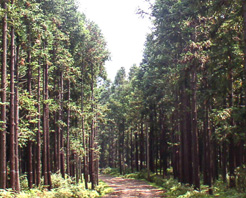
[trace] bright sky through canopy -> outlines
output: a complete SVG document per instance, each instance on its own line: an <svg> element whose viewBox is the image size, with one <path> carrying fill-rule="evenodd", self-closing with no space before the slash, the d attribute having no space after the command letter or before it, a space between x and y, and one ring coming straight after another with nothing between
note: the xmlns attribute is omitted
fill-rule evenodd
<svg viewBox="0 0 246 198"><path fill-rule="evenodd" d="M86 17L91 20L98 24L107 42L109 50L111 54L111 61L106 62L106 69L108 74L108 78L113 81L116 73L121 67L125 67L127 72L132 65L135 64L139 65L142 59L143 51L147 33L150 32L150 22L147 17L143 18L136 14L138 7L145 10L148 8L148 3L143 0L78 0L80 6L79 10L86 14Z"/></svg>

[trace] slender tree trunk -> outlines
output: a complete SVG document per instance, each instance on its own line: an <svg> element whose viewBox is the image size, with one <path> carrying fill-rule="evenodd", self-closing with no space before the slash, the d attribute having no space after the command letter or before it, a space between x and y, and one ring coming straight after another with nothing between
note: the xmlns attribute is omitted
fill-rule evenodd
<svg viewBox="0 0 246 198"><path fill-rule="evenodd" d="M233 134L232 131L229 135L229 186L232 188L236 186L235 175L234 171L235 167L235 146L234 141ZM233 106L233 80L232 69L232 65L230 65L229 74L228 72L229 94L229 99L228 97L229 103L229 108L232 108ZM230 124L233 128L234 125L234 121L232 117L230 120ZM231 61L231 57L229 55L230 59L230 63Z"/></svg>
<svg viewBox="0 0 246 198"><path fill-rule="evenodd" d="M144 156L144 128L143 124L144 125L143 121L143 117L142 116L141 123L141 127L140 142L140 170L144 169L143 168Z"/></svg>
<svg viewBox="0 0 246 198"><path fill-rule="evenodd" d="M148 122L146 122L146 127L145 125L146 129L146 160L147 166L148 180L150 180L150 152L149 137L149 131L148 127L149 129L148 124Z"/></svg>
<svg viewBox="0 0 246 198"><path fill-rule="evenodd" d="M19 58L19 51L20 47L18 44L16 52L15 74L16 78L15 87L15 123L15 168L16 172L15 181L16 192L20 192L20 188L19 171L19 146L18 142L19 130L19 89L18 91L19 83L19 62L18 64Z"/></svg>
<svg viewBox="0 0 246 198"><path fill-rule="evenodd" d="M126 134L127 138L126 143L126 163L129 168L130 163L129 162L129 131L127 131Z"/></svg>
<svg viewBox="0 0 246 198"><path fill-rule="evenodd" d="M160 148L161 146L160 150L160 154L161 160L160 159L161 164L162 164L160 168L163 168L163 179L167 174L167 147L168 149L167 140L167 136L166 138L167 134L166 132L167 130L165 125L165 121L166 117L162 111L161 109L160 112L161 110L160 115L160 119L159 123L160 122L161 135Z"/></svg>
<svg viewBox="0 0 246 198"><path fill-rule="evenodd" d="M243 63L244 67L244 97L245 113L246 111L246 98L245 100L246 96L246 0L242 0L243 14L243 27L244 43L243 41L244 49L244 59ZM244 157L244 162L246 162L246 150L244 147L244 154L243 159ZM246 119L244 119L244 128L246 125ZM246 130L245 133L245 138L243 139L246 139ZM245 145L245 140L244 143Z"/></svg>
<svg viewBox="0 0 246 198"><path fill-rule="evenodd" d="M32 188L33 184L33 151L33 143L31 139L29 137L28 144L28 184L29 188ZM28 49L27 56L28 69L27 76L27 90L29 93L29 95L33 94L30 92L32 91L31 88L32 75L31 66L31 49ZM28 115L28 118L30 124L31 122L31 115ZM31 43L30 35L29 34L28 42ZM31 123L30 126L31 127L32 127ZM28 114L30 114L29 111Z"/></svg>
<svg viewBox="0 0 246 198"><path fill-rule="evenodd" d="M95 120L94 113L94 81L93 66L91 66L92 77L91 84L91 103L92 101L91 107L91 111L93 115L92 118L91 128L90 141L90 151L89 149L90 155L89 154L90 158L90 178L92 186L92 189L96 188L95 187L95 174L94 157L95 153L94 152L94 146L95 130L95 123L94 118Z"/></svg>
<svg viewBox="0 0 246 198"><path fill-rule="evenodd" d="M244 96L246 96L246 0L242 0L243 14L243 26L244 42L244 63L243 61L244 67L244 87L245 85L244 90ZM246 105L246 98L244 102Z"/></svg>
<svg viewBox="0 0 246 198"><path fill-rule="evenodd" d="M48 184L48 172L47 163L48 159L47 152L47 123L46 125L47 120L46 116L47 110L46 112L47 105L44 101L43 108L43 170L44 180L44 184L47 188ZM46 66L44 66L43 75L43 91L44 97L43 95L44 100L47 99L46 92Z"/></svg>
<svg viewBox="0 0 246 198"><path fill-rule="evenodd" d="M2 125L1 123L0 140L0 187L1 189L5 189L7 184L7 179L6 168L7 170L6 163L6 99L7 79L7 12L3 15L2 24L3 30L2 35L2 57L1 78L1 104L1 119ZM3 11L7 11L7 0L3 0Z"/></svg>
<svg viewBox="0 0 246 198"><path fill-rule="evenodd" d="M149 153L149 161L150 171L152 172L156 171L154 169L154 120L153 109L153 105L150 105L150 116L149 114L150 120L150 126L149 139L148 137L149 141L149 148L150 146Z"/></svg>
<svg viewBox="0 0 246 198"><path fill-rule="evenodd" d="M37 186L39 186L41 182L41 113L40 102L41 104L40 96L41 78L40 80L41 76L40 71L40 66L38 69L38 91L37 95L38 99L37 97L38 103L38 123L37 140Z"/></svg>
<svg viewBox="0 0 246 198"><path fill-rule="evenodd" d="M134 162L133 164L134 160L134 156L133 153L134 149L133 144L133 130L131 127L130 131L131 129L131 139L130 137L131 141L131 172L134 172Z"/></svg>
<svg viewBox="0 0 246 198"><path fill-rule="evenodd" d="M58 159L61 172L63 178L65 178L65 167L64 144L64 132L63 128L59 123L58 128L58 140L60 143L58 145L58 149L59 155ZM60 81L59 86L60 84L59 93L59 107L60 105L59 112L59 121L62 121L63 119L63 101L64 91L64 87L63 71L60 71Z"/></svg>
<svg viewBox="0 0 246 198"><path fill-rule="evenodd" d="M139 156L138 158L139 154L138 156L139 151L138 146L138 128L136 132L135 130L135 160L136 170L138 173L139 169Z"/></svg>
<svg viewBox="0 0 246 198"><path fill-rule="evenodd" d="M196 96L197 88L197 79L196 66L193 66L191 76L192 74L192 83L191 81L192 87L192 103L191 107L192 113L192 151L193 175L193 182L195 189L200 189L200 182L199 163L199 156L198 137L197 118L197 100Z"/></svg>
<svg viewBox="0 0 246 198"><path fill-rule="evenodd" d="M14 28L12 25L11 30L11 56L10 75L10 186L14 191L16 188L16 181L15 183L16 177L16 168L15 163L16 163L15 159L16 151L16 142L15 134L16 136L15 129L15 84L14 80L15 76L14 74L15 70L15 37ZM14 3L14 1L12 0L11 1L12 6Z"/></svg>
<svg viewBox="0 0 246 198"><path fill-rule="evenodd" d="M44 75L43 79L44 83L43 87L44 93L43 115L43 156L44 160L43 161L44 179L44 185L51 189L51 177L50 160L50 156L49 137L49 107L48 102L47 104L49 98L48 95L48 64L46 63L45 62L43 74Z"/></svg>
<svg viewBox="0 0 246 198"><path fill-rule="evenodd" d="M211 146L211 129L209 115L210 107L210 103L209 99L207 100L206 100L204 105L205 109L204 129L204 136L205 134L204 142L205 148L203 152L204 152L204 168L203 166L204 172L204 176L203 174L204 180L204 184L209 186L209 193L212 194L212 188L211 190L212 184L212 165ZM207 81L206 84L206 89L208 89Z"/></svg>
<svg viewBox="0 0 246 198"><path fill-rule="evenodd" d="M84 122L84 77L83 79L84 71L84 64L82 64L82 73L81 96L81 110L82 114L81 119L82 119L81 123L83 139L83 146L85 153L84 151L83 161L83 165L84 171L83 169L84 174L85 186L86 189L88 189L88 167L87 152L87 148L86 139L88 138L86 138Z"/></svg>
<svg viewBox="0 0 246 198"><path fill-rule="evenodd" d="M69 107L70 103L69 105L70 101L70 80L68 80L68 103L67 118L67 145L66 156L67 160L66 158L67 164L67 174L70 175L70 141L69 137L70 123L70 105Z"/></svg>

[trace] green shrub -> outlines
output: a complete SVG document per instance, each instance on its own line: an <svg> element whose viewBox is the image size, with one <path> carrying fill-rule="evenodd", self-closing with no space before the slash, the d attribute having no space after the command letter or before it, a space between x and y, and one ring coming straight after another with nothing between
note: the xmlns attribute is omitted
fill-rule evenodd
<svg viewBox="0 0 246 198"><path fill-rule="evenodd" d="M120 175L119 170L118 168L112 168L108 167L106 168L105 168L101 170L102 174L106 174L110 175L119 176Z"/></svg>
<svg viewBox="0 0 246 198"><path fill-rule="evenodd" d="M239 192L246 192L246 166L244 165L242 166L237 168L235 172L236 174L236 187Z"/></svg>
<svg viewBox="0 0 246 198"><path fill-rule="evenodd" d="M51 176L52 182L52 188L51 192L46 189L41 185L38 187L32 189L28 189L28 183L26 177L27 176L22 176L21 179L21 183L22 191L18 194L9 189L5 190L0 190L0 197L9 198L63 198L72 197L81 198L93 198L100 197L100 195L104 195L107 193L112 192L112 188L108 188L105 183L101 182L99 182L99 184L96 188L95 190L91 190L85 189L84 184L84 183L79 182L81 183L75 184L75 183L70 177L66 176L65 180L61 175L62 174L54 174ZM89 183L89 189L91 185Z"/></svg>
<svg viewBox="0 0 246 198"><path fill-rule="evenodd" d="M0 197L9 198L13 197L14 196L14 192L10 189L4 190L0 189Z"/></svg>

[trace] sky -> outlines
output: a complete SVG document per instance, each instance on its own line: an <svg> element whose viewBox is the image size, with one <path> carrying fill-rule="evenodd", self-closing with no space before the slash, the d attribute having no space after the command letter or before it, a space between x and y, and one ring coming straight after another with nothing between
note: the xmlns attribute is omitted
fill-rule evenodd
<svg viewBox="0 0 246 198"><path fill-rule="evenodd" d="M117 72L121 67L125 67L127 73L130 67L134 64L139 65L142 61L144 45L146 38L147 34L150 33L150 22L148 17L143 18L136 14L138 8L146 10L148 9L148 3L143 0L77 0L79 3L79 11L83 12L89 20L93 21L98 25L102 32L107 43L107 47L111 54L111 60L106 62L106 70L108 74L108 78L112 81L114 81L114 78Z"/></svg>

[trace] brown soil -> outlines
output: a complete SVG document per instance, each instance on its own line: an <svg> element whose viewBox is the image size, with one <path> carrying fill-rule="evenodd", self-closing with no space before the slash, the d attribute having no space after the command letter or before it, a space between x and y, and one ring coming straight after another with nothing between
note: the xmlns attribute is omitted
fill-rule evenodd
<svg viewBox="0 0 246 198"><path fill-rule="evenodd" d="M120 198L139 198L137 197L152 198L165 197L162 190L158 189L147 184L146 182L132 179L128 179L119 177L114 177L106 175L100 175L99 178L103 181L108 184L108 186L114 189L114 192L111 193L107 195L103 196L103 198L111 198L115 197Z"/></svg>

